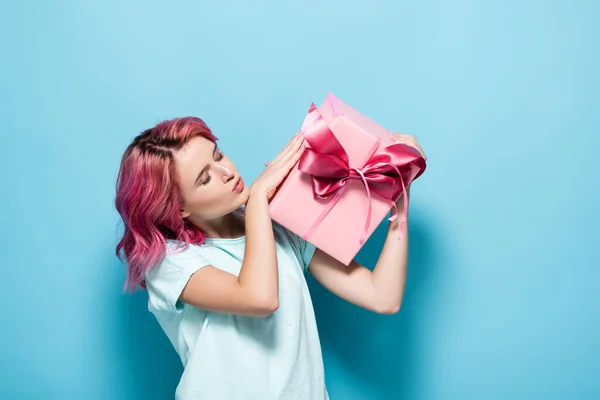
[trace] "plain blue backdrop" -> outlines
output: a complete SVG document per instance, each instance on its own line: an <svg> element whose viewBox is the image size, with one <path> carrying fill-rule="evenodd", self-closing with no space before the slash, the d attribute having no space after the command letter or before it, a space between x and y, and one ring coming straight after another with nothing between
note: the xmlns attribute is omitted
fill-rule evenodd
<svg viewBox="0 0 600 400"><path fill-rule="evenodd" d="M417 135L429 159L427 172L414 183L411 202L409 275L402 311L394 316L374 315L335 298L309 277L323 345L328 385L333 400L424 399L600 399L600 233L600 184L597 152L600 145L599 2L590 1L300 1L41 1L21 1L0 4L0 107L1 259L0 399L171 399L182 369L177 356L146 307L146 294L123 295L124 268L113 254L121 227L113 204L116 175L123 150L137 133L166 118L195 114L206 120L249 183L298 129L311 101L320 102L328 90L390 129ZM369 267L374 266L385 230L379 229L358 256Z"/></svg>

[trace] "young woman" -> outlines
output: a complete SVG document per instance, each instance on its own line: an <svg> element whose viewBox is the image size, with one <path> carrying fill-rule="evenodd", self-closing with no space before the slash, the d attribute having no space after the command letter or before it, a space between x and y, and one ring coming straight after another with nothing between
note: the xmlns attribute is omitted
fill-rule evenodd
<svg viewBox="0 0 600 400"><path fill-rule="evenodd" d="M234 164L217 146L217 140L205 123L199 118L187 117L162 122L137 136L124 153L117 182L116 207L124 222L124 234L117 247L117 254L125 259L127 274L126 289L146 288L149 296L148 308L153 313L179 355L184 366L184 371L176 391L175 399L246 400L288 399L299 400L327 399L321 349L312 303L304 274L307 270L325 287L343 299L377 313L390 314L399 311L404 289L408 249L407 238L398 239L398 220L389 223L387 239L373 272L354 261L348 268L271 220L268 205L270 197L300 157L304 148L304 137L297 133L250 187L245 184ZM394 140L421 149L411 135L394 134ZM403 199L396 202L400 214L403 210Z"/></svg>

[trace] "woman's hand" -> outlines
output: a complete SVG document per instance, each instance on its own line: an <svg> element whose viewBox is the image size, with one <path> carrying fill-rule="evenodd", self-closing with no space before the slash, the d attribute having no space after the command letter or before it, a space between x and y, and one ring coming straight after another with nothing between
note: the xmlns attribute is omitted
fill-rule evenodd
<svg viewBox="0 0 600 400"><path fill-rule="evenodd" d="M390 134L390 138L396 143L400 143L405 144L417 150L426 161L427 159L425 154L417 140L413 135L398 133L395 132ZM403 196L400 196L396 203L398 210L403 209L404 205L403 200ZM410 194L410 183L406 188L406 195L409 196Z"/></svg>
<svg viewBox="0 0 600 400"><path fill-rule="evenodd" d="M237 310L246 315L269 315L279 307L279 286L277 253L272 221L269 210L269 200L273 195L278 187L299 159L304 149L304 136L299 134L292 138L284 148L251 185L245 212L245 220L246 242L242 264L237 280L237 291L229 292L238 294L238 298L230 298L229 301L237 304Z"/></svg>
<svg viewBox="0 0 600 400"><path fill-rule="evenodd" d="M394 132L390 134L390 138L395 142L405 144L416 149L422 156L426 161L427 159L420 145L415 137L411 135Z"/></svg>
<svg viewBox="0 0 600 400"><path fill-rule="evenodd" d="M304 136L299 133L292 138L272 162L266 164L266 168L253 183L251 186L251 195L254 194L266 195L269 200L272 197L278 187L288 174L297 162L305 149L304 144Z"/></svg>

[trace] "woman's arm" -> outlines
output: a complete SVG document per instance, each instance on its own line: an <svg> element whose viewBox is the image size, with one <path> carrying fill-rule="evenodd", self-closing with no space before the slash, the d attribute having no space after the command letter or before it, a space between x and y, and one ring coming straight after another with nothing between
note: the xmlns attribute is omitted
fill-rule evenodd
<svg viewBox="0 0 600 400"><path fill-rule="evenodd" d="M373 272L353 260L350 265L346 266L320 250L316 250L309 266L312 275L329 290L340 297L363 308L382 314L393 314L399 311L404 293L408 258L408 221L406 221L405 233L403 238L399 240L398 235L401 219L397 218L389 224L386 239ZM416 148L426 160L424 153L414 136L403 134L393 134L392 139L398 143L403 143ZM404 200L402 195L396 204L400 216L404 210ZM408 186L406 195L410 198L410 186Z"/></svg>
<svg viewBox="0 0 600 400"><path fill-rule="evenodd" d="M234 275L211 266L206 266L193 274L182 292L180 299L184 302L203 309L226 313L261 317L269 315L278 308L278 269L272 224L268 211L268 198L266 192L256 191L250 197L246 206L246 247L241 269L238 278Z"/></svg>
<svg viewBox="0 0 600 400"><path fill-rule="evenodd" d="M226 313L256 316L267 316L276 310L279 304L278 267L274 235L268 202L276 189L299 159L304 149L303 136L297 134L268 166L252 185L249 199L246 206L246 244L243 262L238 277L210 266L202 268L193 274L182 292L181 300L187 303L204 309L218 311Z"/></svg>
<svg viewBox="0 0 600 400"><path fill-rule="evenodd" d="M363 308L382 314L391 314L399 312L405 287L408 253L408 228L402 239L398 240L399 218L389 223L386 239L374 270L371 271L354 260L348 267L317 248L309 266L312 275L325 287L333 293L346 300ZM399 215L403 210L403 201L397 201Z"/></svg>

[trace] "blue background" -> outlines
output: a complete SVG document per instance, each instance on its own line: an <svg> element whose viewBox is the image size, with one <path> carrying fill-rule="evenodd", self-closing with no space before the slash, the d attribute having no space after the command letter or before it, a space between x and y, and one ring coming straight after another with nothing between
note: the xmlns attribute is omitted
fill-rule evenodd
<svg viewBox="0 0 600 400"><path fill-rule="evenodd" d="M254 2L142 1L39 1L2 2L0 8L1 260L0 398L14 399L171 399L181 371L177 356L146 307L146 294L123 295L124 268L113 254L120 230L113 204L116 175L123 149L138 132L166 118L197 114L208 122L247 180L251 182L299 126L311 101L320 102L328 90L390 129L417 135L429 159L428 170L414 185L411 205L409 277L402 312L393 316L376 315L340 301L309 278L321 334L331 399L596 399L600 397L600 267L599 110L600 73L598 1L336 1ZM385 233L380 228L359 255L359 261L373 267Z"/></svg>

